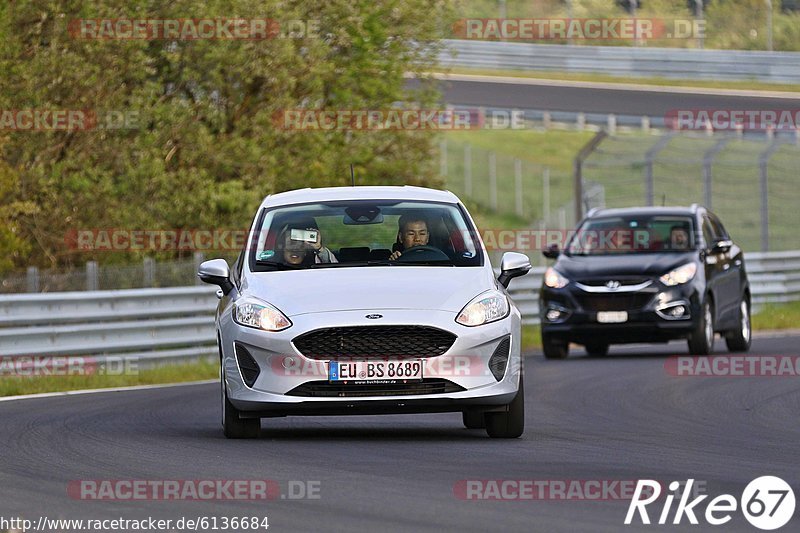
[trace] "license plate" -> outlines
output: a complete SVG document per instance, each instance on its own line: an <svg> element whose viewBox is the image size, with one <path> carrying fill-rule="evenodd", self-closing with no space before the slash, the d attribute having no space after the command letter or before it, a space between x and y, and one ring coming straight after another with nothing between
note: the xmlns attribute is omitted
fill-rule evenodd
<svg viewBox="0 0 800 533"><path fill-rule="evenodd" d="M622 323L628 321L628 313L625 311L604 311L597 313L597 322L602 323Z"/></svg>
<svg viewBox="0 0 800 533"><path fill-rule="evenodd" d="M330 382L357 381L355 382L370 381L405 380L420 381L423 377L423 365L421 360L403 360L401 361L330 361L328 365L328 377Z"/></svg>

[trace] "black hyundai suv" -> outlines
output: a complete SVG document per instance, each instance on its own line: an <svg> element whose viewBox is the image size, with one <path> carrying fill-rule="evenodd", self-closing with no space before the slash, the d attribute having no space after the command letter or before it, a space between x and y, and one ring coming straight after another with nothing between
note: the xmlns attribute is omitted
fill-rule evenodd
<svg viewBox="0 0 800 533"><path fill-rule="evenodd" d="M721 333L730 351L748 351L751 340L750 313L750 291L742 251L732 240L718 218L703 206L688 207L652 207L592 210L580 224L562 252L555 244L544 251L544 255L557 261L545 273L540 295L541 330L544 353L547 358L567 358L570 342L584 345L588 354L594 356L606 355L610 343L661 342L685 338L693 355L704 355L712 353L716 333Z"/></svg>

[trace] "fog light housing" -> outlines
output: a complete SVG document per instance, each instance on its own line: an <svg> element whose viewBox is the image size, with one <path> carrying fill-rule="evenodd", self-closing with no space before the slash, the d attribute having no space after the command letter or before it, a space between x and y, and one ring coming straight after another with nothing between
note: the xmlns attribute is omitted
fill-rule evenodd
<svg viewBox="0 0 800 533"><path fill-rule="evenodd" d="M684 301L674 301L662 305L657 308L656 313L662 318L669 320L684 320L690 318L690 312L688 303Z"/></svg>
<svg viewBox="0 0 800 533"><path fill-rule="evenodd" d="M545 308L547 309L545 312L544 317L546 321L552 323L563 322L570 316L571 312L567 309L557 305L550 304Z"/></svg>

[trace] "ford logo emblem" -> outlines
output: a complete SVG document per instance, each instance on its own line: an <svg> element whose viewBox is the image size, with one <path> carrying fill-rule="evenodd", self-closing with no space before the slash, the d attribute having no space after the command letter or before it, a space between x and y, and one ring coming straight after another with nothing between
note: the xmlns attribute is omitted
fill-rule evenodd
<svg viewBox="0 0 800 533"><path fill-rule="evenodd" d="M365 318L370 319L378 319L383 318L383 315L379 314L368 314L370 315L366 315Z"/></svg>

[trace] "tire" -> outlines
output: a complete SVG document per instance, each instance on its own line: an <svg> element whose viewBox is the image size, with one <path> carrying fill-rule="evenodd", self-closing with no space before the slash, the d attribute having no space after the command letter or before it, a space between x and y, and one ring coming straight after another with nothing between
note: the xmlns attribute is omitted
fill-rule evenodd
<svg viewBox="0 0 800 533"><path fill-rule="evenodd" d="M699 319L697 325L688 341L689 352L693 355L709 355L713 352L714 340L714 334L713 307L710 301L706 300L702 305Z"/></svg>
<svg viewBox="0 0 800 533"><path fill-rule="evenodd" d="M603 357L607 355L609 350L609 345L605 343L593 343L585 345L585 349L587 353L591 357Z"/></svg>
<svg viewBox="0 0 800 533"><path fill-rule="evenodd" d="M751 334L752 336L750 309L750 301L744 296L740 302L738 315L739 321L739 327L727 334L725 339L728 350L732 352L747 352L751 345Z"/></svg>
<svg viewBox="0 0 800 533"><path fill-rule="evenodd" d="M565 341L557 341L553 339L548 335L543 333L542 336L543 351L546 359L565 359L568 357L569 349L569 343Z"/></svg>
<svg viewBox="0 0 800 533"><path fill-rule="evenodd" d="M259 437L260 429L260 419L243 419L239 417L240 411L233 406L227 396L227 389L224 377L224 371L221 367L220 374L220 384L222 404L222 420L223 432L226 438L233 439L254 439Z"/></svg>
<svg viewBox="0 0 800 533"><path fill-rule="evenodd" d="M462 413L462 417L463 425L468 429L485 429L486 427L484 413L480 412L466 411Z"/></svg>
<svg viewBox="0 0 800 533"><path fill-rule="evenodd" d="M517 394L507 407L507 411L503 412L489 412L485 414L486 430L490 438L518 438L524 431L524 385L523 376L520 374L519 388Z"/></svg>

